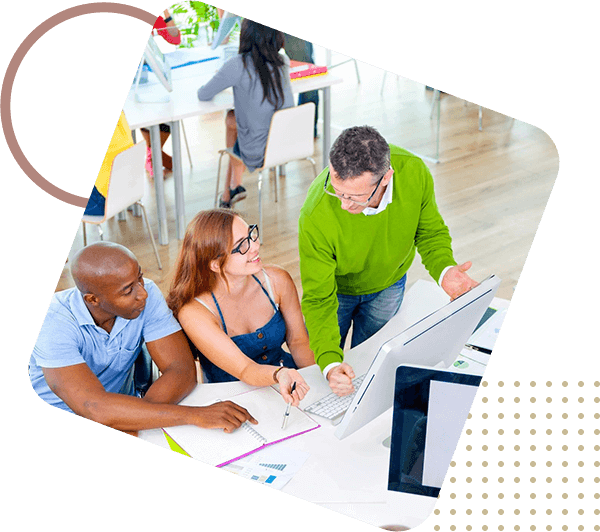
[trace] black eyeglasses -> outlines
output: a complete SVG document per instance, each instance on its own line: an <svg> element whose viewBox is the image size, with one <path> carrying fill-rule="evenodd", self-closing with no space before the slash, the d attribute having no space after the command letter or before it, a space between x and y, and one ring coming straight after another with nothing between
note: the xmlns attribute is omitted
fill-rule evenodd
<svg viewBox="0 0 600 532"><path fill-rule="evenodd" d="M258 240L259 234L259 230L258 225L254 224L249 226L248 236L243 239L231 252L231 254L239 253L243 255L247 253L251 246L251 241L254 242Z"/></svg>
<svg viewBox="0 0 600 532"><path fill-rule="evenodd" d="M387 173L387 169L377 182L374 189L366 201L359 201L347 196L341 195L331 191L327 190L327 186L329 182L330 178L330 173L328 169L328 173L324 185L324 192L339 199L340 201L345 200L350 201L354 203L363 207L367 207L370 202L374 196L381 182Z"/></svg>

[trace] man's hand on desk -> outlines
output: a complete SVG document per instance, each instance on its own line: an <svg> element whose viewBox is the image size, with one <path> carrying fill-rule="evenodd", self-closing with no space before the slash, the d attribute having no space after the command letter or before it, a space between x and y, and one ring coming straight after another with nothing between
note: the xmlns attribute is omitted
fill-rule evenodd
<svg viewBox="0 0 600 532"><path fill-rule="evenodd" d="M472 265L472 261L468 261L460 265L454 266L448 269L443 278L441 284L442 289L454 300L461 295L475 287L479 284L471 278L466 272Z"/></svg>
<svg viewBox="0 0 600 532"><path fill-rule="evenodd" d="M354 392L354 386L351 380L355 378L354 371L350 365L344 362L330 370L327 375L327 379L330 387L335 394L341 397L349 395Z"/></svg>
<svg viewBox="0 0 600 532"><path fill-rule="evenodd" d="M222 428L225 432L230 433L241 426L244 422L249 421L253 424L258 424L258 421L244 408L230 401L223 401L204 407L191 407L195 411L193 414L194 424L199 427L212 429L217 428Z"/></svg>

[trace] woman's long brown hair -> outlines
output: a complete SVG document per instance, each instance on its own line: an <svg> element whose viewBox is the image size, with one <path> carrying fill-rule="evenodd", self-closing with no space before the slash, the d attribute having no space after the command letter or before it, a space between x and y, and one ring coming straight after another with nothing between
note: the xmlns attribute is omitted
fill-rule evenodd
<svg viewBox="0 0 600 532"><path fill-rule="evenodd" d="M167 299L167 303L176 318L183 306L202 293L213 291L216 285L220 274L215 272L211 268L211 262L217 260L221 270L228 258L231 250L233 237L232 230L233 218L238 215L228 209L215 209L199 212L188 225L181 249L175 267L175 271Z"/></svg>

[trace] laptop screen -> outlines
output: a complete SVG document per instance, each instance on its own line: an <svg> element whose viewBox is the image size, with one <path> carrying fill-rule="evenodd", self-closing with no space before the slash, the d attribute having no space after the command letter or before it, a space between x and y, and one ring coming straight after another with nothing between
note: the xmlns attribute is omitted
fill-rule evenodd
<svg viewBox="0 0 600 532"><path fill-rule="evenodd" d="M448 469L473 400L481 380L480 376L402 365L397 368L396 377L388 486L389 490L437 497Z"/></svg>

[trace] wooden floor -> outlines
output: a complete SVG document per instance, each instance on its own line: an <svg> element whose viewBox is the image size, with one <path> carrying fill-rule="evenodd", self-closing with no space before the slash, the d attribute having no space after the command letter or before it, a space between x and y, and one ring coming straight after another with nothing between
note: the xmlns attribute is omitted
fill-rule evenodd
<svg viewBox="0 0 600 532"><path fill-rule="evenodd" d="M483 110L483 131L478 131L478 106L449 95L441 95L441 139L438 165L426 161L434 177L438 205L451 231L456 261L473 260L472 275L477 281L493 273L504 279L497 296L511 299L558 171L558 154L552 141L544 132L532 126L488 110ZM376 128L389 142L406 148L422 156L434 156L436 152L436 119L430 119L431 92L418 83L391 74L387 74L382 94L383 71L359 62L361 82L358 83L352 62L337 68L335 72L344 78L344 83L332 87L332 139L347 127L367 124ZM313 175L310 162L287 164L286 176L278 179L279 201L274 203L274 177L263 189L264 204L261 255L264 262L278 264L291 272L301 294L297 242L297 218ZM224 147L225 131L223 113L185 120L185 127L193 162L191 169L183 145L184 179L187 222L196 212L213 207L218 150ZM104 224L104 239L123 244L135 253L147 277L154 280L166 295L172 267L181 245L175 234L173 179L165 181L170 244L159 248L164 270L158 269L147 233L141 219L128 214L125 223L112 220ZM247 199L237 204L236 209L248 223L258 222L256 175L244 174L244 184L249 192ZM153 183L148 179L145 203L157 239L157 224ZM409 272L408 287L418 279L430 279L417 257ZM73 286L67 263L57 286L57 291ZM81 228L75 237L70 257L83 246ZM98 240L96 227L88 225L88 243ZM315 159L321 164L321 138L316 143Z"/></svg>

